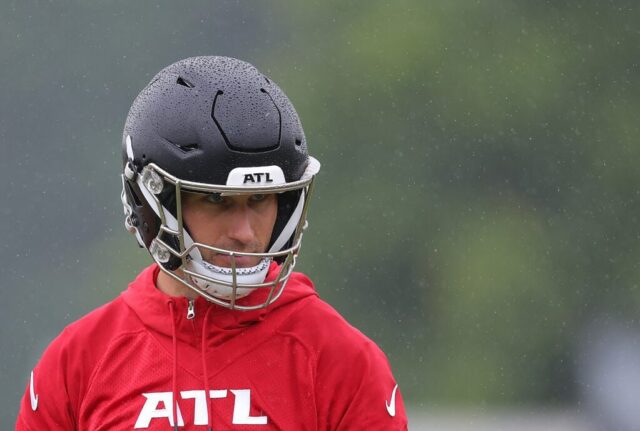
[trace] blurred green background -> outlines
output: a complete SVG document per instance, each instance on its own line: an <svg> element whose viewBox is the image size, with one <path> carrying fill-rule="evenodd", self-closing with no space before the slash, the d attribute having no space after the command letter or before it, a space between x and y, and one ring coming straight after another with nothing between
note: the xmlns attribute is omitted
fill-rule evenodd
<svg viewBox="0 0 640 431"><path fill-rule="evenodd" d="M30 371L48 342L67 324L118 294L150 259L123 229L119 179L121 130L131 101L157 71L180 58L196 55L228 55L250 61L279 84L296 106L304 125L311 153L323 162L298 269L310 275L321 295L386 351L407 403L415 410L437 407L572 406L581 401L575 350L585 327L597 318L634 326L640 311L639 139L640 97L640 13L636 1L305 1L189 1L13 2L0 4L0 179L2 183L0 300L0 429L11 429Z"/></svg>

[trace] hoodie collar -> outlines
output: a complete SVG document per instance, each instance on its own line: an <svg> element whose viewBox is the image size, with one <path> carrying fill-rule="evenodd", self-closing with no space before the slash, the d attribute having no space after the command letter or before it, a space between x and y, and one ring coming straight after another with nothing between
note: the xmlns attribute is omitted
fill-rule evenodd
<svg viewBox="0 0 640 431"><path fill-rule="evenodd" d="M175 319L178 340L196 345L199 341L196 334L200 333L204 320L205 313L208 313L207 324L208 328L207 332L215 339L217 332L236 332L235 330L257 323L264 319L266 315L283 306L309 296L316 295L313 285L307 277L300 273L292 273L280 298L272 304L265 308L247 311L231 310L208 301L203 297L198 296L193 302L195 314L195 319L186 319L190 301L184 297L172 297L160 291L155 285L160 268L157 264L152 264L141 272L122 294L124 300L146 326L155 331L171 337L173 333L171 315L169 311L170 303L174 303ZM269 269L266 281L274 280L280 269L279 265L274 262ZM265 291L258 291L246 298L239 299L239 303L256 295L267 295Z"/></svg>

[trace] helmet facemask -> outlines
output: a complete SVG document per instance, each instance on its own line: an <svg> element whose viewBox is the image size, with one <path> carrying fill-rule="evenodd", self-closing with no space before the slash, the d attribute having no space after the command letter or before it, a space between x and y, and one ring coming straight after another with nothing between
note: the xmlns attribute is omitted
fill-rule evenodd
<svg viewBox="0 0 640 431"><path fill-rule="evenodd" d="M261 172L278 167L238 168L229 174L228 185L217 185L185 181L177 178L153 163L148 164L137 174L138 169L125 167L123 178L123 202L125 210L127 229L136 235L139 242L149 251L153 258L168 275L212 302L231 309L248 310L263 308L274 302L281 294L292 272L300 249L303 232L307 225L306 216L314 177L320 166L318 161L310 156L307 168L299 180L287 183L282 175L274 174L270 183L246 184L246 176L244 182L232 180L234 176L253 175L247 172ZM268 250L261 253L250 253L224 249L194 241L183 219L184 192L227 195L254 194L278 194L278 213ZM150 235L135 220L136 211L131 207L137 204L142 208L150 208L154 213L157 223ZM228 256L231 263L231 267L220 267L204 260L203 255L205 250ZM257 265L250 267L236 267L236 258L241 256L259 258ZM272 260L281 263L278 273L271 281L265 281ZM239 305L238 300L253 293L257 293Z"/></svg>

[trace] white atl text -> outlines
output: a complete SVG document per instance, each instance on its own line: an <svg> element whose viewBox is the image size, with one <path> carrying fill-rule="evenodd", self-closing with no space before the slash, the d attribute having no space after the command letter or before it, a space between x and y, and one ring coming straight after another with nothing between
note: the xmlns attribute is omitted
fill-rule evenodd
<svg viewBox="0 0 640 431"><path fill-rule="evenodd" d="M155 418L168 420L170 426L174 426L173 417L173 392L151 392L142 394L146 399L144 404L135 424L135 429L147 429ZM230 391L235 397L232 421L234 425L265 425L269 422L267 416L250 416L251 398L251 389L233 389L228 391L224 390L209 390L209 399L222 399L227 397ZM194 420L193 425L208 425L207 399L205 390L180 391L181 400L193 400L194 406ZM185 421L178 406L177 415L178 426L185 426Z"/></svg>

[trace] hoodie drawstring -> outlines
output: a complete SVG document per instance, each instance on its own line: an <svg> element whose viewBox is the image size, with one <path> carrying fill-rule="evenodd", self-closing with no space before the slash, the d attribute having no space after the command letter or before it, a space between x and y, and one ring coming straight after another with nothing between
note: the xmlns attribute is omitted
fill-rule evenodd
<svg viewBox="0 0 640 431"><path fill-rule="evenodd" d="M204 384L207 403L207 431L212 431L211 423L212 419L212 414L210 392L209 382L207 370L206 351L206 346L207 324L209 313L213 307L210 304L206 312L204 317L202 329L201 352L203 371Z"/></svg>
<svg viewBox="0 0 640 431"><path fill-rule="evenodd" d="M173 403L173 415L174 431L178 431L178 423L177 419L178 403L177 378L177 367L178 363L177 356L178 352L177 343L176 318L175 304L172 300L170 303L169 301L169 306L171 314L172 330L173 354L173 374L172 381Z"/></svg>
<svg viewBox="0 0 640 431"><path fill-rule="evenodd" d="M175 303L171 300L169 307L171 313L173 352L173 375L172 382L173 404L173 415L174 431L178 431L178 396L177 383L178 361L177 357L178 353L177 342L176 316ZM209 313L213 307L208 306L203 321L201 340L201 353L205 391L207 403L207 431L212 431L211 420L212 422L212 414L210 394L210 389L208 376L206 356L206 347L207 325Z"/></svg>

